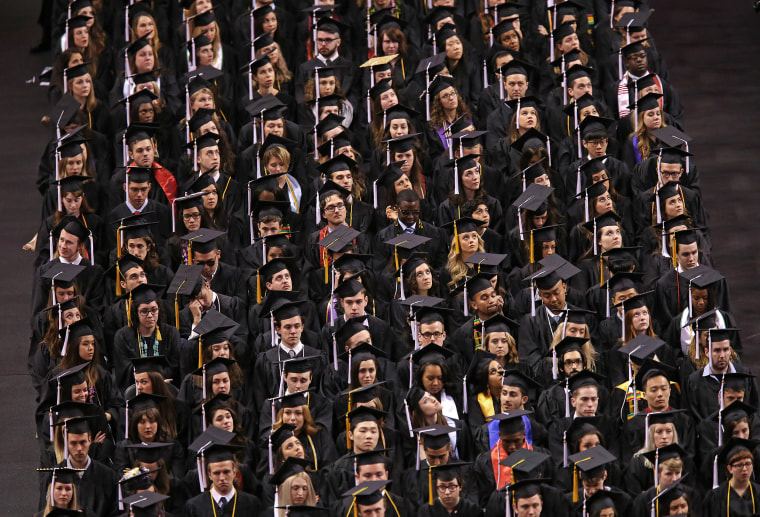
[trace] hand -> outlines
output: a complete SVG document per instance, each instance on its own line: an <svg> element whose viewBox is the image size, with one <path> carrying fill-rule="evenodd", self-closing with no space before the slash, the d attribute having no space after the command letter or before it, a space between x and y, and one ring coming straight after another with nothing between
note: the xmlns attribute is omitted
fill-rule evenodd
<svg viewBox="0 0 760 517"><path fill-rule="evenodd" d="M549 34L546 28L542 25L538 25L538 31L541 35L545 36L549 36Z"/></svg>
<svg viewBox="0 0 760 517"><path fill-rule="evenodd" d="M387 206L385 211L386 215L386 216L389 220L394 222L398 220L398 211L395 207Z"/></svg>
<svg viewBox="0 0 760 517"><path fill-rule="evenodd" d="M191 313L193 317L193 325L195 326L199 324L201 320L202 308L201 302L197 299L192 300L188 306Z"/></svg>
<svg viewBox="0 0 760 517"><path fill-rule="evenodd" d="M498 296L497 299L497 304L500 312L502 311L504 304L504 300L503 296Z"/></svg>
<svg viewBox="0 0 760 517"><path fill-rule="evenodd" d="M104 443L106 436L104 432L103 431L99 431L95 437L93 441L96 443Z"/></svg>

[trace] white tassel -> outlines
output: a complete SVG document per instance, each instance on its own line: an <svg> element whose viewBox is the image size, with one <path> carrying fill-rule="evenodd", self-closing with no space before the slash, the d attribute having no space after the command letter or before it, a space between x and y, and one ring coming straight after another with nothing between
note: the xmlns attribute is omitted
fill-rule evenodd
<svg viewBox="0 0 760 517"><path fill-rule="evenodd" d="M377 184L377 180L373 181L373 203L374 209L378 209L378 197Z"/></svg>
<svg viewBox="0 0 760 517"><path fill-rule="evenodd" d="M61 357L65 357L66 353L68 349L68 343L70 331L70 326L67 326L63 344L61 352Z"/></svg>
<svg viewBox="0 0 760 517"><path fill-rule="evenodd" d="M566 469L569 465L569 460L568 456L569 456L568 450L567 439L567 430L563 430L563 465Z"/></svg>
<svg viewBox="0 0 760 517"><path fill-rule="evenodd" d="M404 402L405 410L405 414L407 422L409 435L412 439L414 436L414 432L413 434L412 428L411 417L409 408L408 403L405 398Z"/></svg>
<svg viewBox="0 0 760 517"><path fill-rule="evenodd" d="M467 414L469 413L468 408L468 400L467 379L467 375L464 375L462 383L463 385L463 413Z"/></svg>

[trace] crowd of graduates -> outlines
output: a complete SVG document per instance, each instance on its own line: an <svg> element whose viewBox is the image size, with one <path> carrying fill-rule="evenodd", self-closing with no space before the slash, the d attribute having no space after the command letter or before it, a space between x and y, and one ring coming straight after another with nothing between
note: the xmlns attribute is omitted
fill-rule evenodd
<svg viewBox="0 0 760 517"><path fill-rule="evenodd" d="M349 517L539 517L743 516L760 513L760 486L754 482L758 394L755 378L741 361L742 347L726 281L711 260L709 218L701 198L699 157L690 152L683 111L647 23L651 8L638 0L417 0L300 1L156 0L128 3L103 0L52 0L54 61L35 81L47 88L51 136L39 161L40 228L26 247L35 254L28 367L37 395L36 422L40 456L40 515Z"/></svg>

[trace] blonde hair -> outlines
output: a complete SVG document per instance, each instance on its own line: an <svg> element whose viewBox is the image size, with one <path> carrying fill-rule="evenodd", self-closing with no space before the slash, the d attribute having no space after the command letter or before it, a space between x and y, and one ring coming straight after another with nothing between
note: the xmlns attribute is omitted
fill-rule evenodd
<svg viewBox="0 0 760 517"><path fill-rule="evenodd" d="M302 471L295 474L287 478L279 487L279 500L280 506L285 506L292 505L291 492L291 487L295 479L302 479L306 481L308 489L308 493L305 501L300 504L307 506L315 506L317 502L317 497L310 477L306 472ZM286 513L286 509L282 508L278 510L278 517L285 517Z"/></svg>
<svg viewBox="0 0 760 517"><path fill-rule="evenodd" d="M587 324L584 324L584 337L587 339L581 347L581 351L585 360L585 368L592 371L596 371L596 360L599 356L590 340L590 333ZM551 345L550 346L550 350L554 349L557 344L562 340L565 327L564 321L559 323L554 333Z"/></svg>
<svg viewBox="0 0 760 517"><path fill-rule="evenodd" d="M51 498L51 494L53 485L53 481L51 480L47 487L46 496L46 501L45 508L43 512L43 517L51 513L55 507L54 502ZM65 509L79 510L77 499L77 492L76 483L71 483L72 489L72 498L68 505ZM68 483L61 483L64 484L70 484Z"/></svg>
<svg viewBox="0 0 760 517"><path fill-rule="evenodd" d="M447 264L446 267L451 277L451 281L447 284L449 288L456 286L457 282L464 278L468 272L468 267L462 258L461 254L456 252L457 247L454 240L456 237L452 237L451 245L447 260ZM484 240L475 232L478 242L478 247L477 252L485 253ZM466 299L464 303L469 303Z"/></svg>

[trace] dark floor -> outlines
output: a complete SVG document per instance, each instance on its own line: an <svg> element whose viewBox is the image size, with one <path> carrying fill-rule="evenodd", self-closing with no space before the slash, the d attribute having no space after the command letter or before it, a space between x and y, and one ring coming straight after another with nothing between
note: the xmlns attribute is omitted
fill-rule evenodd
<svg viewBox="0 0 760 517"><path fill-rule="evenodd" d="M671 80L681 95L687 117L687 131L694 139L691 149L696 155L700 167L705 203L710 212L716 265L730 281L733 308L742 331L747 361L755 371L760 371L760 312L756 307L756 293L760 292L759 224L752 218L754 208L760 205L760 189L752 176L757 173L756 151L760 126L759 94L760 72L756 66L760 52L760 18L753 13L749 0L733 0L719 4L705 0L649 0L656 10L651 23L660 51L669 64ZM7 246L2 267L6 273L0 306L0 327L5 341L0 358L0 412L4 417L0 456L4 462L0 473L5 515L30 515L35 509L37 498L36 468L38 457L33 424L34 402L25 363L28 340L28 314L32 256L20 250L36 231L39 217L39 199L34 186L37 162L48 136L38 122L47 109L43 89L23 83L48 63L48 57L30 56L27 51L38 41L37 2L5 2L0 27L4 45L0 49L2 97L5 107L0 113L0 154L4 166L0 178L0 233Z"/></svg>

